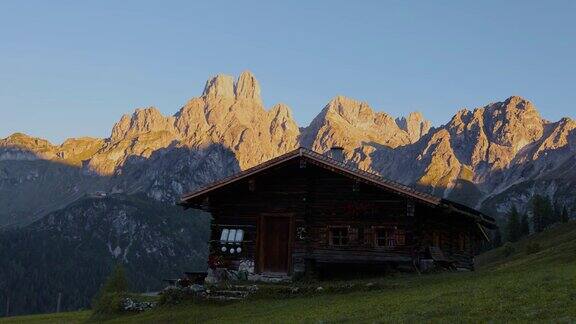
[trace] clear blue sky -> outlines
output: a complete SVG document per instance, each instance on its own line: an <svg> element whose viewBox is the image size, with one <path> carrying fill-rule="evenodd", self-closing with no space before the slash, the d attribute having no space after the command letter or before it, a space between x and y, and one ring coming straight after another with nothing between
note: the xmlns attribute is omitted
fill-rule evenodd
<svg viewBox="0 0 576 324"><path fill-rule="evenodd" d="M108 136L114 121L138 107L156 105L164 114L173 114L190 98L201 94L206 78L217 73L237 74L246 69L252 70L260 82L266 107L282 101L291 107L300 126L305 126L334 95L341 94L369 102L374 109L399 116L414 110L420 110L437 125L443 124L461 107L473 108L514 95L521 95L533 101L546 119L556 120L563 116L574 116L576 97L576 1L236 1L7 1L0 2L0 138L17 131L47 138L57 143L70 136Z"/></svg>

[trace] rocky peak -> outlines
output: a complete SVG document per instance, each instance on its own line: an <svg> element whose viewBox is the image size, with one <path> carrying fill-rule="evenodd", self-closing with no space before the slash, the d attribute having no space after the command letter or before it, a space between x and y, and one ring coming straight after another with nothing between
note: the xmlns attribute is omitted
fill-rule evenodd
<svg viewBox="0 0 576 324"><path fill-rule="evenodd" d="M56 157L56 146L44 139L34 137L21 133L15 133L5 138L0 140L0 160L24 160L47 159L52 159Z"/></svg>
<svg viewBox="0 0 576 324"><path fill-rule="evenodd" d="M576 154L576 121L566 117L559 120L558 122L549 124L545 133L541 140L535 148L532 156L532 160L536 160L542 156L546 156L551 152L556 152L565 151L570 154Z"/></svg>
<svg viewBox="0 0 576 324"><path fill-rule="evenodd" d="M260 87L258 82L254 76L250 71L243 71L239 77L234 87L234 91L237 100L246 99L251 99L256 101L261 102L260 91Z"/></svg>
<svg viewBox="0 0 576 324"><path fill-rule="evenodd" d="M507 166L517 152L527 145L541 138L543 134L545 123L531 102L517 96L512 96L504 101L494 103L472 110L462 109L456 113L449 123L444 126L451 134L452 142L461 161L467 164L476 165L481 162L488 162L495 168L502 168Z"/></svg>
<svg viewBox="0 0 576 324"><path fill-rule="evenodd" d="M298 143L299 130L288 107L283 104L276 105L269 111L265 110L260 98L260 88L256 79L250 72L245 71L234 82L233 77L221 74L209 79L206 83L202 96L190 99L174 116L165 117L155 108L138 109L131 115L125 115L114 127L108 144L90 159L89 169L99 174L110 174L123 172L127 163L142 163L160 149L183 149L192 150L203 147L209 147L216 143L234 154L240 167L246 168L295 148Z"/></svg>
<svg viewBox="0 0 576 324"><path fill-rule="evenodd" d="M453 183L460 173L462 166L455 153L452 147L450 133L444 129L439 129L437 132L433 133L421 152L417 158L426 167L418 182L421 185L433 187L437 191L436 194L443 194L443 191L453 186Z"/></svg>
<svg viewBox="0 0 576 324"><path fill-rule="evenodd" d="M103 146L104 141L101 139L85 137L79 138L70 138L66 140L60 145L54 145L47 140L30 136L22 133L15 133L4 139L0 139L0 160L35 160L39 159L63 162L70 165L75 164L79 164L83 159L87 159Z"/></svg>
<svg viewBox="0 0 576 324"><path fill-rule="evenodd" d="M468 108L463 108L459 110L458 110L454 116L453 116L448 124L449 125L461 125L468 124L474 113L467 109Z"/></svg>
<svg viewBox="0 0 576 324"><path fill-rule="evenodd" d="M280 131L284 132L288 132L296 135L296 138L299 134L299 129L293 118L291 110L286 104L280 103L273 106L268 112L270 120L270 130L276 132Z"/></svg>
<svg viewBox="0 0 576 324"><path fill-rule="evenodd" d="M334 146L343 146L346 155L366 145L381 145L393 148L411 143L407 133L400 129L393 118L384 112L374 112L370 106L366 103L342 96L337 96L328 103L322 111L303 132L301 141L303 146L310 147L316 151L323 152Z"/></svg>
<svg viewBox="0 0 576 324"><path fill-rule="evenodd" d="M401 129L408 133L410 139L412 143L417 142L420 138L428 133L431 127L431 121L426 120L420 112L412 112L406 117L397 118L396 122Z"/></svg>
<svg viewBox="0 0 576 324"><path fill-rule="evenodd" d="M202 96L206 98L235 98L234 89L234 80L232 76L220 74L209 79L206 83Z"/></svg>
<svg viewBox="0 0 576 324"><path fill-rule="evenodd" d="M221 74L215 76L211 78L206 82L202 97L209 100L216 98L227 98L239 100L245 99L254 100L261 104L260 87L258 82L254 75L249 71L243 71L235 82L232 76Z"/></svg>
<svg viewBox="0 0 576 324"><path fill-rule="evenodd" d="M149 107L149 108L137 109L135 111L131 116L127 115L123 115L119 122L114 125L110 139L114 142L115 141L124 139L133 136L150 132L165 131L175 133L174 123L175 119L174 117L164 117L156 107Z"/></svg>
<svg viewBox="0 0 576 324"><path fill-rule="evenodd" d="M506 99L500 106L513 107L516 109L523 110L537 110L534 106L530 101L523 98L519 96L513 95Z"/></svg>
<svg viewBox="0 0 576 324"><path fill-rule="evenodd" d="M35 137L30 136L26 134L16 132L5 138L0 140L0 146L4 147L9 146L15 146L29 148L40 148L51 149L55 146L47 140Z"/></svg>
<svg viewBox="0 0 576 324"><path fill-rule="evenodd" d="M268 113L273 119L282 120L291 120L293 119L291 110L289 106L283 103L279 103L272 106Z"/></svg>
<svg viewBox="0 0 576 324"><path fill-rule="evenodd" d="M334 98L326 105L325 110L329 114L335 114L342 118L350 123L355 123L365 121L373 117L374 113L368 104L369 103L358 101L354 99L339 95Z"/></svg>
<svg viewBox="0 0 576 324"><path fill-rule="evenodd" d="M100 149L104 146L105 142L103 139L87 137L82 137L80 138L69 138L59 146L57 154L60 159L68 160L69 164L81 165L83 160L88 160Z"/></svg>
<svg viewBox="0 0 576 324"><path fill-rule="evenodd" d="M495 103L484 107L484 123L490 140L500 145L512 147L514 154L526 145L539 139L543 134L545 122L540 115L531 102L518 96L512 96L503 102Z"/></svg>

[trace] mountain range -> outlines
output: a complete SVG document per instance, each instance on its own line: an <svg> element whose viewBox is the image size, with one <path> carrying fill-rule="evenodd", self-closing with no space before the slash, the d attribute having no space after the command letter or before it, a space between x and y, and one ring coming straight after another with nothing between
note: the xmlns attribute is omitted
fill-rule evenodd
<svg viewBox="0 0 576 324"><path fill-rule="evenodd" d="M201 95L190 99L173 116L165 116L155 107L138 109L124 116L114 125L108 138L71 138L57 146L44 139L17 133L0 140L0 252L3 271L0 275L0 289L7 292L0 300L2 306L11 295L15 313L53 311L52 299L61 291L69 302L63 308L70 309L86 306L115 262L126 263L129 278L136 290L153 290L162 288L161 278L205 266L208 217L195 212L184 212L173 206L184 193L302 146L322 153L334 146L343 146L346 163L436 195L448 198L479 209L501 220L513 205L525 212L532 196L541 194L574 212L576 208L576 122L567 117L557 121L546 121L530 101L517 96L470 110L458 110L447 124L435 127L418 111L399 118L372 109L368 103L341 96L333 97L307 127L298 127L287 104L278 103L267 109L262 102L259 83L251 72L244 72L236 79L224 74L208 79Z"/></svg>
<svg viewBox="0 0 576 324"><path fill-rule="evenodd" d="M154 107L137 109L130 115L125 115L114 125L108 138L72 138L56 146L46 140L21 134L14 134L0 141L0 205L4 207L0 213L0 225L27 224L90 194L143 193L156 202L174 203L182 193L235 172L258 164L300 146L324 152L334 145L343 146L346 160L360 168L441 196L448 197L497 216L516 204L522 211L530 197L536 193L542 193L570 207L575 206L575 198L569 194L576 184L576 172L571 168L576 158L576 122L568 117L555 122L544 120L530 101L516 96L471 110L458 110L447 124L434 128L419 112L410 113L407 117L395 118L383 112L376 112L366 103L338 95L328 103L307 127L298 127L288 106L281 103L266 109L261 100L259 83L250 72L244 72L235 80L232 76L218 75L207 80L202 96L192 98L172 116L164 116ZM34 204L28 200L33 195Z"/></svg>

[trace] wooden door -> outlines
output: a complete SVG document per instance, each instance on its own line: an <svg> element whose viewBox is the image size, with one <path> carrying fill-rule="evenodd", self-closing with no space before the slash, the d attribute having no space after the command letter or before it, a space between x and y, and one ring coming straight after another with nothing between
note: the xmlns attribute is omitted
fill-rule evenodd
<svg viewBox="0 0 576 324"><path fill-rule="evenodd" d="M285 216L262 216L260 221L259 236L260 244L259 255L260 271L267 273L288 273L290 264L291 228L291 217Z"/></svg>

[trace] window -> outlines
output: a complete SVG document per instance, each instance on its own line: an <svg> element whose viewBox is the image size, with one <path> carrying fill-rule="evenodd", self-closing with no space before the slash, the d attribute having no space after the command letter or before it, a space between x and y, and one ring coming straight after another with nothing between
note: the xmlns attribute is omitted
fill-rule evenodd
<svg viewBox="0 0 576 324"><path fill-rule="evenodd" d="M244 234L244 231L242 229L238 229L235 236L235 242L238 242L236 243L242 242Z"/></svg>
<svg viewBox="0 0 576 324"><path fill-rule="evenodd" d="M220 240L220 250L222 253L237 254L241 253L243 249L242 248L241 244L243 240L244 234L244 229L232 229L224 228L221 233Z"/></svg>
<svg viewBox="0 0 576 324"><path fill-rule="evenodd" d="M243 239L244 235L244 230L240 229L228 229L226 228L222 230L221 234L220 241L222 244L229 243L241 243Z"/></svg>
<svg viewBox="0 0 576 324"><path fill-rule="evenodd" d="M349 234L348 227L334 227L330 228L330 244L336 246L344 246L349 244Z"/></svg>
<svg viewBox="0 0 576 324"><path fill-rule="evenodd" d="M385 228L381 228L376 230L376 238L375 240L376 246L381 247L392 247L396 246L396 243L394 235L394 231L393 229Z"/></svg>
<svg viewBox="0 0 576 324"><path fill-rule="evenodd" d="M406 235L405 230L401 230L397 229L395 232L396 240L397 245L402 246L406 244Z"/></svg>
<svg viewBox="0 0 576 324"><path fill-rule="evenodd" d="M378 247L392 247L401 246L405 245L405 230L395 229L397 228L377 228L375 231L375 245Z"/></svg>
<svg viewBox="0 0 576 324"><path fill-rule="evenodd" d="M221 233L221 237L220 239L221 243L226 243L228 239L229 231L229 229L223 229Z"/></svg>

